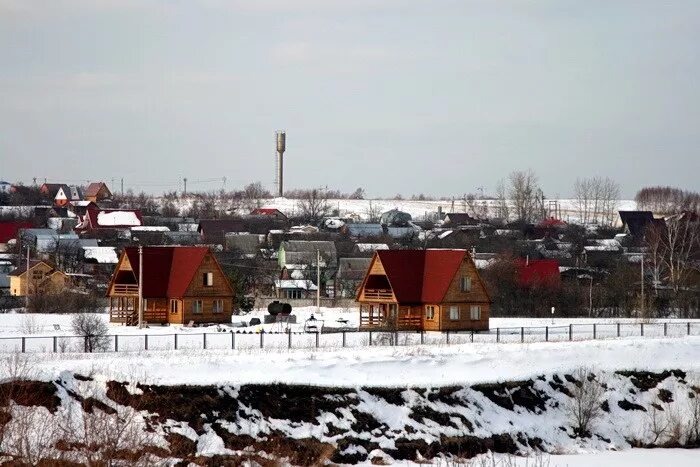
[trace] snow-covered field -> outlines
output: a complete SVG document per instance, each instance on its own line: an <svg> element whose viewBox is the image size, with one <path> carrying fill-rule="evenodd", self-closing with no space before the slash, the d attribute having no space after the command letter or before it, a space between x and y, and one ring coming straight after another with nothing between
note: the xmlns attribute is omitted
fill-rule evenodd
<svg viewBox="0 0 700 467"><path fill-rule="evenodd" d="M592 366L599 370L634 369L656 371L678 368L690 371L700 371L700 337L650 339L630 338L617 340L522 344L464 344L445 346L371 347L357 349L303 349L280 352L259 351L239 352L216 350L151 351L147 352L79 354L75 353L34 355L33 360L42 379L54 380L63 370L87 375L96 375L101 379L123 380L159 384L228 384L267 383L310 384L324 386L437 386L523 379L546 373L570 371L581 366Z"/></svg>
<svg viewBox="0 0 700 467"><path fill-rule="evenodd" d="M355 309L326 308L307 307L295 309L296 324L279 323L250 325L250 320L257 317L262 323L267 312L263 310L256 310L246 315L233 317L231 326L212 325L193 328L179 325L166 326L156 325L144 329L108 323L108 314L98 315L108 324L109 330L102 350L122 352L148 350L207 350L268 351L285 352L289 349L338 348L361 348L371 346L451 345L469 343L525 343L638 337L653 338L667 337L700 336L700 320L658 320L642 322L631 319L616 320L579 318L575 319L492 318L490 332L470 333L402 332L395 335L388 333L357 331L359 312ZM71 327L72 315L52 315L9 313L0 315L0 352L24 351L29 352L79 352L84 346L83 338L75 337ZM316 329L323 329L324 333L307 332L313 315ZM327 331L347 331L346 333Z"/></svg>

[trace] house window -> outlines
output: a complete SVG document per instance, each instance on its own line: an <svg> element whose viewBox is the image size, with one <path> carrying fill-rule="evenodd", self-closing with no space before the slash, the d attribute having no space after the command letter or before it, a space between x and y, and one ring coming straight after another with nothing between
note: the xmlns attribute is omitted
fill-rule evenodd
<svg viewBox="0 0 700 467"><path fill-rule="evenodd" d="M33 271L32 273L32 277L35 281L36 280L42 279L43 275L43 272L41 271Z"/></svg>
<svg viewBox="0 0 700 467"><path fill-rule="evenodd" d="M472 287L472 284L471 277L466 276L462 276L461 279L460 284L460 288L461 292L470 292Z"/></svg>
<svg viewBox="0 0 700 467"><path fill-rule="evenodd" d="M302 293L301 289L286 289L285 292L285 298L292 299L298 299L302 298Z"/></svg>
<svg viewBox="0 0 700 467"><path fill-rule="evenodd" d="M213 286L213 273L211 272L205 272L207 273L203 273L203 285L209 287Z"/></svg>
<svg viewBox="0 0 700 467"><path fill-rule="evenodd" d="M470 314L471 320L480 320L481 318L481 306L479 305L471 305L470 310Z"/></svg>
<svg viewBox="0 0 700 467"><path fill-rule="evenodd" d="M195 314L202 314L203 310L202 300L194 300L192 303L192 313Z"/></svg>
<svg viewBox="0 0 700 467"><path fill-rule="evenodd" d="M435 306L431 305L427 305L426 308L426 319L431 320L433 320L435 317Z"/></svg>
<svg viewBox="0 0 700 467"><path fill-rule="evenodd" d="M392 318L396 318L397 316L398 305L396 304L389 304L389 316Z"/></svg>
<svg viewBox="0 0 700 467"><path fill-rule="evenodd" d="M459 320L460 318L460 310L459 306L455 305L451 305L449 310L450 314L450 320Z"/></svg>
<svg viewBox="0 0 700 467"><path fill-rule="evenodd" d="M213 301L213 305L212 312L215 313L222 313L224 308L223 300L219 299L217 299Z"/></svg>
<svg viewBox="0 0 700 467"><path fill-rule="evenodd" d="M176 300L171 300L170 303L170 313L173 314L177 314L178 312L178 304Z"/></svg>

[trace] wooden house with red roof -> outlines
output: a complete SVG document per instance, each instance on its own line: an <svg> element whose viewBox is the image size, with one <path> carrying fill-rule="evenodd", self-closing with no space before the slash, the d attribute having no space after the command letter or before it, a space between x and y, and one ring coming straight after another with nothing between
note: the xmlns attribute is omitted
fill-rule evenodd
<svg viewBox="0 0 700 467"><path fill-rule="evenodd" d="M4 222L0 222L0 252L7 251L9 242L18 238L19 231L22 229L29 229L33 227L32 223L25 221L8 221Z"/></svg>
<svg viewBox="0 0 700 467"><path fill-rule="evenodd" d="M88 206L85 211L84 215L80 217L80 221L74 230L78 233L85 232L89 232L107 229L123 230L143 226L143 220L141 211L137 209L102 209L95 207Z"/></svg>
<svg viewBox="0 0 700 467"><path fill-rule="evenodd" d="M360 305L360 329L427 330L433 331L454 330L487 330L489 326L490 297L471 256L466 250L427 249L423 250L382 250L375 252L356 298Z"/></svg>
<svg viewBox="0 0 700 467"><path fill-rule="evenodd" d="M94 203L101 201L107 200L112 198L112 193L104 182L94 182L89 184L86 188L84 192L84 200L93 202Z"/></svg>
<svg viewBox="0 0 700 467"><path fill-rule="evenodd" d="M144 321L150 323L171 324L206 323L231 323L231 318L234 293L229 281L209 249L205 247L162 246L143 247L142 260L143 268L142 275L143 279ZM110 282L107 295L110 303L110 321L130 325L138 324L139 294L139 252L137 247L129 247L122 253Z"/></svg>

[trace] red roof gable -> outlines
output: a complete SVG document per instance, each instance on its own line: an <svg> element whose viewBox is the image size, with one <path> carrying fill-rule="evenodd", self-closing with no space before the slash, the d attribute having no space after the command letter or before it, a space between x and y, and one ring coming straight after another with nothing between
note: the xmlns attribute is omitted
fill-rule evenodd
<svg viewBox="0 0 700 467"><path fill-rule="evenodd" d="M437 303L442 301L448 289L450 284L466 254L466 250L432 250L380 250L377 254L384 268L397 300L402 303Z"/></svg>
<svg viewBox="0 0 700 467"><path fill-rule="evenodd" d="M532 260L527 261L519 258L516 262L516 266L518 273L518 281L521 286L525 286L542 285L558 287L561 282L558 261L550 259Z"/></svg>
<svg viewBox="0 0 700 467"><path fill-rule="evenodd" d="M0 222L0 243L7 243L9 240L17 238L18 231L21 229L28 229L33 227L30 222Z"/></svg>
<svg viewBox="0 0 700 467"><path fill-rule="evenodd" d="M283 214L279 209L273 208L257 208L250 212L251 215L283 215Z"/></svg>
<svg viewBox="0 0 700 467"><path fill-rule="evenodd" d="M145 298L160 298L165 297L172 298L183 297L196 272L209 250L205 247L191 247L176 246L172 247L143 247L143 266L144 270L143 293ZM132 267L137 281L139 273L139 256L137 247L126 247L125 252Z"/></svg>

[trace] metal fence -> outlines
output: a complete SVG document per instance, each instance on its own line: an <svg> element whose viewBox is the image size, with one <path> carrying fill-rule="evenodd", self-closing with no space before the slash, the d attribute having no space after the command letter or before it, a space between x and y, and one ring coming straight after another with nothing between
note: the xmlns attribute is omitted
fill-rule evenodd
<svg viewBox="0 0 700 467"><path fill-rule="evenodd" d="M64 335L0 337L0 352L52 353L81 352L127 352L157 350L192 350L223 349L238 350L267 349L273 350L327 348L357 348L373 346L447 345L473 343L516 343L561 342L632 337L679 337L700 335L700 322L666 322L662 323L607 323L573 324L562 326L513 327L500 327L481 332L457 331L430 332L426 331L358 331L354 330L316 333L298 332L268 332L250 333L229 331L204 333L136 334L125 334L96 337L68 336Z"/></svg>

